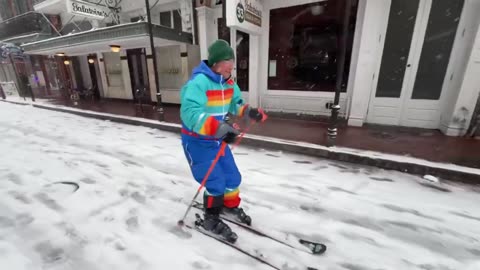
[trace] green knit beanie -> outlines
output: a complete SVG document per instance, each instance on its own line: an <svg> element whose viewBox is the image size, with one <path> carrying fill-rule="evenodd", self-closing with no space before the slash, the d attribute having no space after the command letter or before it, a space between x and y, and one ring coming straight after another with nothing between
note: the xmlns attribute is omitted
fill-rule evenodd
<svg viewBox="0 0 480 270"><path fill-rule="evenodd" d="M233 59L235 58L233 49L232 49L227 41L221 39L217 39L213 44L212 43L208 49L208 66L212 66L216 63L224 60L228 60Z"/></svg>

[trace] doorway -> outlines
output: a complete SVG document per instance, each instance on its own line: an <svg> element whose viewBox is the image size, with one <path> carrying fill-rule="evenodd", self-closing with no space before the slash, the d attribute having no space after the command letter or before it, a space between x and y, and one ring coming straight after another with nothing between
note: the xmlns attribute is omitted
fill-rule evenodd
<svg viewBox="0 0 480 270"><path fill-rule="evenodd" d="M236 77L237 83L241 91L248 92L249 88L249 68L250 46L250 35L237 29L236 36Z"/></svg>
<svg viewBox="0 0 480 270"><path fill-rule="evenodd" d="M382 57L379 62L378 73L375 91L372 91L367 117L369 123L436 129L440 126L442 91L445 80L451 79L446 73L457 31L458 25L465 0L391 0L390 11L386 14L388 19Z"/></svg>
<svg viewBox="0 0 480 270"><path fill-rule="evenodd" d="M151 101L149 89L148 74L147 68L146 53L145 48L141 48L137 49L131 49L127 50L127 55L130 77L132 93L134 98L134 102L140 102L145 103Z"/></svg>
<svg viewBox="0 0 480 270"><path fill-rule="evenodd" d="M88 64L91 81L92 82L91 89L91 93L95 99L99 99L100 98L100 94L98 82L98 79L96 71L96 66L98 63L98 61L95 54L92 54L88 56Z"/></svg>

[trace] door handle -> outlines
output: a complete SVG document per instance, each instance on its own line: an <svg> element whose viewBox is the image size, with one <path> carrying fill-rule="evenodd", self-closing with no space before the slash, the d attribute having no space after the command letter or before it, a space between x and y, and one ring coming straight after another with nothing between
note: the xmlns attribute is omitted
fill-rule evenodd
<svg viewBox="0 0 480 270"><path fill-rule="evenodd" d="M411 67L411 64L407 64L407 67Z"/></svg>

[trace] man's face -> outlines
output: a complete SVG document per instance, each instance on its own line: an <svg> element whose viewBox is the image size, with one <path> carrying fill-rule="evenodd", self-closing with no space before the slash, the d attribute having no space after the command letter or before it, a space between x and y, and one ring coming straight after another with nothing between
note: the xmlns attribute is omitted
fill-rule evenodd
<svg viewBox="0 0 480 270"><path fill-rule="evenodd" d="M214 72L215 72L222 75L224 79L225 78L230 78L232 71L234 67L234 60L224 60L214 64L213 68Z"/></svg>

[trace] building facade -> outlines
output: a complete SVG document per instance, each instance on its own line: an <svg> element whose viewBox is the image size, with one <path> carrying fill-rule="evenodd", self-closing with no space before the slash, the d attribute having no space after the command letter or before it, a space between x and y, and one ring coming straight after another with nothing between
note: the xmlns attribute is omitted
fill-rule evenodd
<svg viewBox="0 0 480 270"><path fill-rule="evenodd" d="M353 126L375 124L439 129L447 135L456 136L465 134L474 119L480 90L480 9L480 0L290 0L194 0L161 0L151 3L154 40L158 63L159 87L163 102L179 103L179 90L199 61L207 58L207 47L218 37L229 41L236 53L236 67L234 74L245 99L254 106L262 106L268 111L329 117L337 79L341 37L346 8L350 8L345 65L340 97L340 114ZM33 75L31 82L51 92L55 89L81 89L96 93L97 97L130 100L145 98L150 102L156 102L156 89L152 56L149 44L144 1L124 0L36 0L31 3L32 14L43 18L43 28L21 33L16 32L0 39L21 44L25 52L30 56ZM1 16L19 16L14 7L2 12ZM16 0L3 0L2 5L11 4Z"/></svg>
<svg viewBox="0 0 480 270"><path fill-rule="evenodd" d="M465 134L473 118L480 90L480 30L480 0L415 0L411 1L393 0L352 0L350 24L348 30L346 66L340 99L341 113L351 126L361 126L367 123L375 124L438 129L447 135L456 136ZM271 111L281 111L299 114L330 115L329 105L333 102L337 68L339 31L342 24L346 1L318 1L238 0L227 1L226 16L227 25L231 28L231 41L234 46L248 40L250 57L247 65L237 62L237 71L248 65L249 82L248 98L251 103L260 105ZM199 27L207 29L218 13L205 9L205 17L199 16ZM204 34L203 48L217 36Z"/></svg>
<svg viewBox="0 0 480 270"><path fill-rule="evenodd" d="M20 23L21 16L38 16L51 32L49 37L34 31L27 36L23 28L20 33L11 33L5 41L9 40L22 47L30 62L31 70L31 84L36 95L49 97L56 90L58 95L74 93L101 98L121 99L148 102L156 102L157 98L152 54L149 39L149 32L144 1L124 0L92 0L88 1L70 0L35 0L32 6L32 11L15 16L10 20ZM158 65L159 86L164 102L179 103L178 93L180 86L188 77L192 67L200 61L199 48L193 41L193 1L160 0L151 2L152 30ZM11 23L3 23L4 27L15 31L9 27ZM23 1L7 0L13 2L25 2Z"/></svg>

